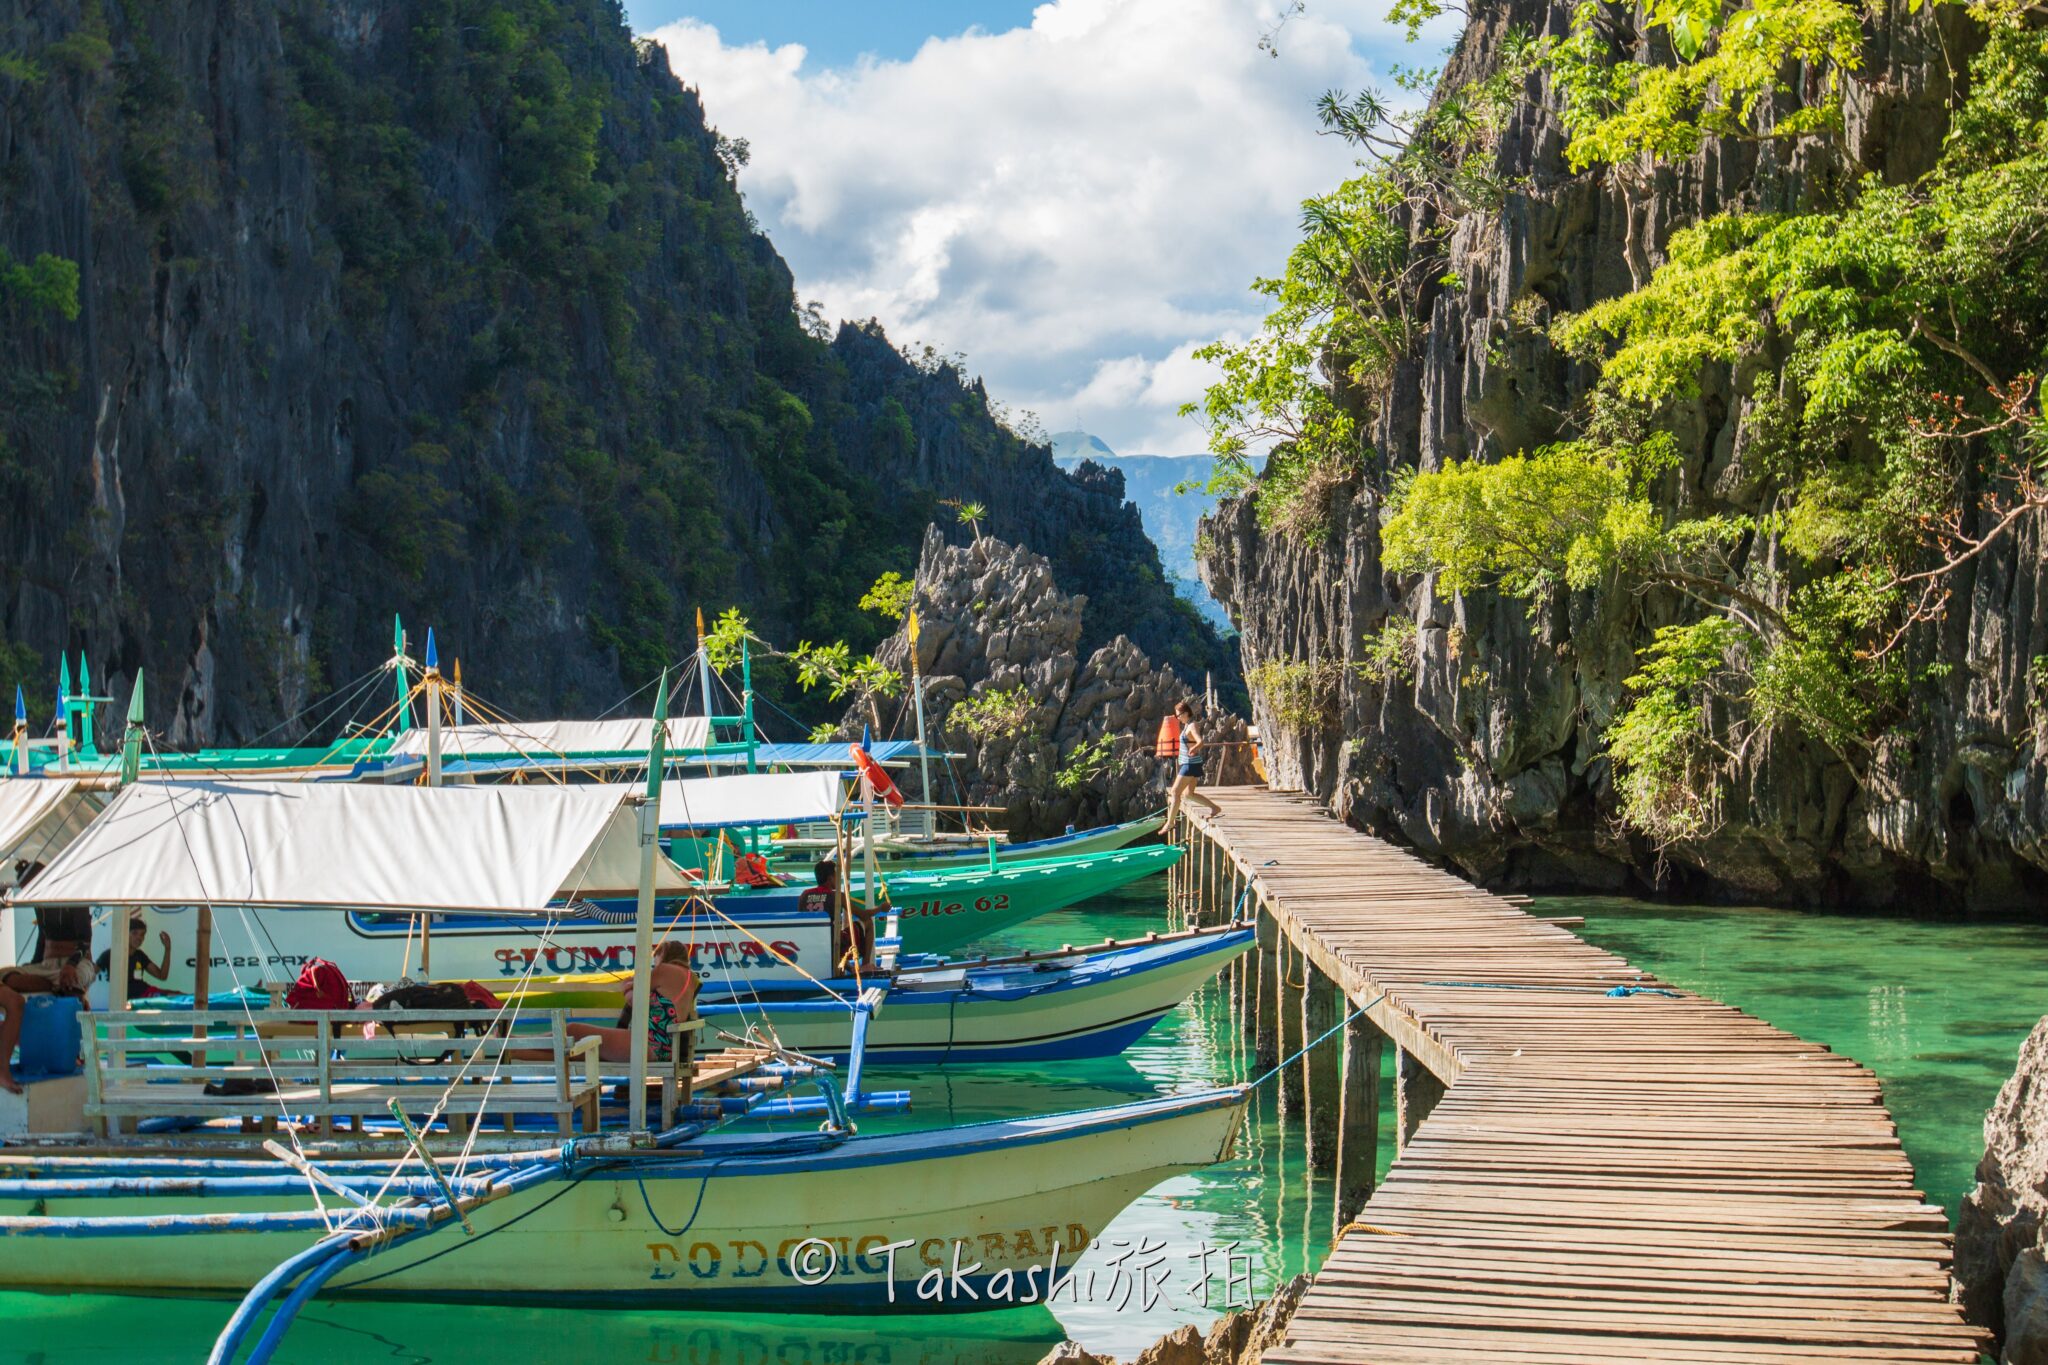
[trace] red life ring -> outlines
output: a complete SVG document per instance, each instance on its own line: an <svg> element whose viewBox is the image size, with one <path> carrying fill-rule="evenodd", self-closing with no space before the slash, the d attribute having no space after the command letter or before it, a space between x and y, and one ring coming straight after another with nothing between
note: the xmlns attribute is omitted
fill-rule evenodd
<svg viewBox="0 0 2048 1365"><path fill-rule="evenodd" d="M905 799L881 764L859 745L850 745L851 754L860 773L869 781L876 796L895 808L900 808L905 804Z"/></svg>

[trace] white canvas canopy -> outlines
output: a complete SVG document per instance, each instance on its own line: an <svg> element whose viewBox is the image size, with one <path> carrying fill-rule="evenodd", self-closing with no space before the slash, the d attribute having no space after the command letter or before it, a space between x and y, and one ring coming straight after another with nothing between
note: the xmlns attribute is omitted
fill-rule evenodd
<svg viewBox="0 0 2048 1365"><path fill-rule="evenodd" d="M638 814L620 787L413 787L180 780L132 785L32 883L32 904L219 905L294 908L385 909L458 914L533 914L557 900L638 884ZM657 891L680 892L689 885L673 863L657 858Z"/></svg>
<svg viewBox="0 0 2048 1365"><path fill-rule="evenodd" d="M562 720L453 726L441 729L442 754L449 759L506 757L548 758L561 756L645 753L655 724L650 717L589 721ZM709 723L702 717L676 717L668 720L668 752L705 748L709 741ZM413 728L397 736L386 753L393 755L422 756L428 751L428 734L424 728Z"/></svg>
<svg viewBox="0 0 2048 1365"><path fill-rule="evenodd" d="M830 819L842 807L842 781L836 772L738 774L663 781L661 797L661 825L668 829L755 825L774 825Z"/></svg>
<svg viewBox="0 0 2048 1365"><path fill-rule="evenodd" d="M0 779L0 889L15 885L14 862L25 858L33 862L48 862L64 849L88 826L108 801L108 795L73 777Z"/></svg>

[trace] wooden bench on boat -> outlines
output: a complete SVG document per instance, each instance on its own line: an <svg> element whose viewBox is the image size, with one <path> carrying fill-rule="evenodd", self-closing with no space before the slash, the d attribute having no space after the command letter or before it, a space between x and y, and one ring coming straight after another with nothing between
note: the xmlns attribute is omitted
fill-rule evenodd
<svg viewBox="0 0 2048 1365"><path fill-rule="evenodd" d="M499 1058L502 1037L480 1037L503 1019L499 1010L218 1010L149 1010L95 1014L87 1032L86 1113L103 1136L129 1121L156 1118L242 1118L246 1133L269 1134L285 1119L330 1136L341 1119L360 1132L360 1118L386 1115L395 1099L410 1113L441 1113L453 1129L488 1112L510 1128L518 1115L551 1116L565 1135L580 1115L586 1132L597 1132L604 1085L597 1038L568 1038L569 1009L527 1010L511 1047L545 1056ZM697 1095L725 1087L777 1058L773 1048L737 1047L698 1056L694 1044L704 1022L694 1017L672 1025L671 1061L654 1074L664 1127ZM264 1088L208 1094L207 1083L235 1080ZM362 1035L374 1023L376 1037Z"/></svg>
<svg viewBox="0 0 2048 1365"><path fill-rule="evenodd" d="M87 1113L103 1135L136 1118L243 1116L252 1131L273 1131L279 1119L310 1121L317 1131L332 1134L336 1121L386 1115L395 1099L410 1112L443 1114L458 1122L489 1112L509 1123L518 1115L550 1115L566 1135L580 1112L588 1131L595 1131L603 1085L596 1038L569 1040L566 1009L525 1016L545 1029L516 1037L520 1051L545 1051L545 1057L499 1059L499 1040L456 1036L464 1026L487 1031L503 1014L490 1010L224 1010L150 1010L94 1014L87 1032ZM236 1080L250 1084L242 1093L207 1093L208 1083ZM377 1025L375 1038L364 1038L365 1024Z"/></svg>

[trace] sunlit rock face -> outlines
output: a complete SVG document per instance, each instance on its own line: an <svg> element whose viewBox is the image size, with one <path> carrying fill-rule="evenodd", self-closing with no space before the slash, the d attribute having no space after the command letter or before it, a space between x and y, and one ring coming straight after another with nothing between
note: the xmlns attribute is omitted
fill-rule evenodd
<svg viewBox="0 0 2048 1365"><path fill-rule="evenodd" d="M1333 725L1291 730L1255 701L1276 781L1315 791L1355 823L1503 887L1670 893L1733 900L2037 912L2048 899L2048 729L2032 662L2048 652L2048 531L2036 517L1960 573L1945 622L1918 648L1911 726L1884 736L1857 774L1832 751L1787 733L1757 736L1741 749L1710 836L1661 850L1622 828L1603 737L1655 628L1693 618L1694 609L1667 590L1567 593L1528 603L1481 592L1452 597L1382 572L1380 522L1393 471L1508 456L1554 438L1595 377L1548 340L1550 322L1646 282L1674 230L1728 209L1794 210L1826 200L1841 182L1840 163L1788 144L1712 140L1684 164L1570 173L1553 91L1533 76L1495 151L1495 170L1518 181L1498 211L1477 212L1449 224L1447 266L1422 289L1423 334L1380 404L1362 413L1374 466L1333 491L1322 544L1260 530L1249 497L1228 502L1204 524L1202 577L1240 629L1246 669L1275 660L1359 662L1364 642L1393 617L1418 627L1414 676L1383 685L1346 671ZM1948 66L1971 41L1950 20L1921 16L1874 32L1848 104L1848 146L1862 163L1895 184L1930 168L1947 124ZM1702 375L1701 394L1675 415L1682 457L1661 495L1671 508L1754 513L1767 511L1747 420L1750 376L1721 366ZM1479 8L1445 68L1445 90L1488 72L1509 29L1563 33L1571 6L1512 0ZM1714 712L1708 722L1727 740L1729 716Z"/></svg>
<svg viewBox="0 0 2048 1365"><path fill-rule="evenodd" d="M2001 1361L2008 1365L2040 1365L2048 1360L2048 1208L2048 1019L2042 1021L2022 1046L2015 1072L2002 1088L1984 1123L1986 1152L1978 1167L1978 1183L1965 1200L1958 1219L1954 1268L1955 1296L1970 1321L1997 1334L2002 1342Z"/></svg>
<svg viewBox="0 0 2048 1365"><path fill-rule="evenodd" d="M968 545L949 545L934 526L927 534L916 575L917 653L930 741L964 755L933 771L934 799L1006 808L1010 832L1027 837L1134 818L1164 806L1171 765L1153 756L1159 724L1178 701L1201 694L1121 634L1089 649L1084 625L1091 599L1063 591L1046 557L988 535ZM1250 753L1242 721L1220 711L1204 723L1211 755L1205 780L1218 784L1250 781ZM968 725L960 706L997 694L1017 695L1022 703L1007 722L995 730ZM893 668L907 669L910 646L907 626L880 647L878 657ZM857 707L845 716L840 732L855 737L868 713Z"/></svg>

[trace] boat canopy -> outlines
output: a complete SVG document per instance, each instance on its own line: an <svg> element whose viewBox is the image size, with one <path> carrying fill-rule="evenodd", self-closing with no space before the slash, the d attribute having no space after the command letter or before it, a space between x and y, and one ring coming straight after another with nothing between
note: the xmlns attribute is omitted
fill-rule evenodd
<svg viewBox="0 0 2048 1365"><path fill-rule="evenodd" d="M755 753L755 761L764 766L799 768L829 768L835 770L852 770L847 741L822 742L774 743L759 745ZM915 740L876 740L869 744L870 755L878 762L891 766L903 766L919 758L920 746ZM935 749L925 751L925 757L939 760L959 756Z"/></svg>
<svg viewBox="0 0 2048 1365"><path fill-rule="evenodd" d="M38 905L198 905L530 915L591 890L634 886L638 880L638 815L623 787L420 787L214 781L169 781L132 784L27 889L21 900ZM694 884L667 858L656 858L656 891L684 892Z"/></svg>
<svg viewBox="0 0 2048 1365"><path fill-rule="evenodd" d="M110 795L76 776L0 779L0 888L14 885L14 863L20 858L46 863L69 845L89 824L107 803Z"/></svg>
<svg viewBox="0 0 2048 1365"><path fill-rule="evenodd" d="M844 805L844 788L839 773L831 771L793 773L747 773L663 781L661 796L661 824L664 829L700 829L730 826L775 825L831 819Z"/></svg>
<svg viewBox="0 0 2048 1365"><path fill-rule="evenodd" d="M443 759L536 758L541 759L620 755L644 762L654 722L650 717L588 721L564 720L449 726L440 731ZM675 717L668 720L668 751L702 749L709 743L709 723L704 717ZM386 755L426 755L428 747L428 731L416 727L397 735Z"/></svg>

